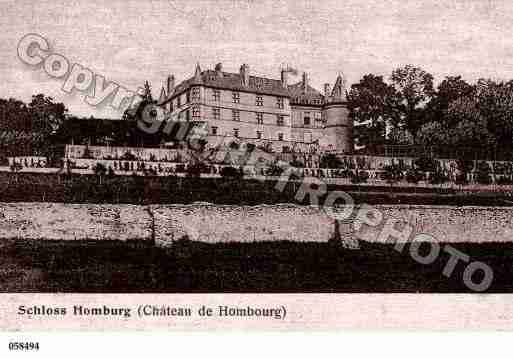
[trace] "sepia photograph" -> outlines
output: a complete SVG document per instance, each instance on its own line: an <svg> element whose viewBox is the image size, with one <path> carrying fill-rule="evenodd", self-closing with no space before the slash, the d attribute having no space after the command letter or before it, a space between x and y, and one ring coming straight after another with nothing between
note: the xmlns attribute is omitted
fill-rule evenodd
<svg viewBox="0 0 513 359"><path fill-rule="evenodd" d="M318 304L326 313L340 303L335 298L350 298L350 303L377 298L394 306L390 293L416 302L462 294L469 300L493 300L477 294L510 294L513 290L513 106L513 3L506 1L287 0L21 1L1 1L0 178L0 292L11 297L2 308L12 319L1 326L15 328L16 318L106 317L124 320L135 316L244 318L265 317L279 321L301 317L296 311L279 301L260 306L243 295L292 295L294 304L326 294L360 296L320 297ZM176 295L174 305L153 304L146 299L133 299L134 306L116 305L116 295ZM184 305L192 294L218 295L214 305ZM48 294L103 295L65 302Z"/></svg>

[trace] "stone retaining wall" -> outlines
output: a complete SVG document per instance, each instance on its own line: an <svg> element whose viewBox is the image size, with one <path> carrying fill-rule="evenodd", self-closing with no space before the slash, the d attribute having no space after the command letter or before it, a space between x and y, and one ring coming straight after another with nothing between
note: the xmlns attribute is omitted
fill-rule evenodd
<svg viewBox="0 0 513 359"><path fill-rule="evenodd" d="M327 241L334 233L334 221L317 208L291 205L254 206L184 205L170 205L168 206L156 206L152 208L155 220L155 236L157 244L164 245L186 236L192 240L208 242L224 242L235 241L244 242L285 240L302 242L307 241L314 241L318 242Z"/></svg>
<svg viewBox="0 0 513 359"><path fill-rule="evenodd" d="M0 238L44 239L55 240L121 240L136 239L147 240L151 239L151 217L144 206L122 205L71 204L49 203L1 203L0 208Z"/></svg>
<svg viewBox="0 0 513 359"><path fill-rule="evenodd" d="M206 204L137 206L131 205L66 204L50 203L0 203L0 238L42 239L55 240L150 240L154 238L157 245L165 246L173 241L184 238L212 243L234 241L242 242L287 240L292 241L327 241L335 236L335 222L321 210L311 207L291 205L255 206L222 206ZM513 242L513 208L422 206L373 206L381 212L385 218L395 218L414 227L412 232L429 234L440 242ZM370 241L376 241L380 227L363 226L360 237ZM352 221L347 220L340 223L338 230L342 238L354 237Z"/></svg>

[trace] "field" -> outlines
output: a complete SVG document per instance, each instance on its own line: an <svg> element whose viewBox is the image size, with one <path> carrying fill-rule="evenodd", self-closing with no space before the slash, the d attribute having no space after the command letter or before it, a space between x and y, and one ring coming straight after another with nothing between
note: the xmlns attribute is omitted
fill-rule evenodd
<svg viewBox="0 0 513 359"><path fill-rule="evenodd" d="M450 279L441 274L450 255L443 254L431 265L417 264L409 254L407 245L401 254L394 250L392 245L362 242L360 250L350 250L334 243L264 242L256 243L225 243L209 244L182 240L177 242L170 248L163 249L139 242L106 241L102 242L85 241L69 242L25 240L0 240L0 291L9 292L220 292L469 292L462 280L463 266L457 266ZM488 292L513 292L513 243L460 244L450 244L470 256L472 260L480 260L491 266L494 272L494 280Z"/></svg>
<svg viewBox="0 0 513 359"><path fill-rule="evenodd" d="M295 197L301 183L292 181L288 182L282 192L275 189L276 180L261 181L253 179L242 180L226 178L163 177L141 176L113 176L40 174L0 172L0 185L3 189L0 193L0 202L36 202L136 204L155 204L178 203L186 204L198 201L219 204L229 204L246 205L288 203L309 204L309 195L300 201ZM380 185L372 186L355 185L327 185L327 193L337 190L349 193L356 203L383 204L466 205L499 206L512 206L512 193L497 191L492 192L466 193L447 188L433 188ZM319 197L321 204L328 194Z"/></svg>

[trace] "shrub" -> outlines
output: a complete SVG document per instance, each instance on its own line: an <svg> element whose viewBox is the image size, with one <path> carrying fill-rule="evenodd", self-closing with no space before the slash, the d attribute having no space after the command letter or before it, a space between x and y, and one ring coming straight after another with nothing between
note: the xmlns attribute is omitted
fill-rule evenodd
<svg viewBox="0 0 513 359"><path fill-rule="evenodd" d="M189 165L187 168L186 172L186 176L191 177L200 177L201 173L208 173L208 166L202 163L195 163L197 164Z"/></svg>
<svg viewBox="0 0 513 359"><path fill-rule="evenodd" d="M393 164L392 165L388 165L383 168L384 172L384 179L389 183L393 183L402 180L404 177L402 170L399 165Z"/></svg>
<svg viewBox="0 0 513 359"><path fill-rule="evenodd" d="M275 164L271 164L271 166L266 169L265 174L265 175L270 176L279 176L282 174L283 170L281 167Z"/></svg>
<svg viewBox="0 0 513 359"><path fill-rule="evenodd" d="M96 164L93 168L94 173L97 175L102 176L106 174L107 172L107 168L101 163L96 163Z"/></svg>
<svg viewBox="0 0 513 359"><path fill-rule="evenodd" d="M502 177L497 178L497 184L502 185L508 185L513 184L513 179L510 177L504 176L500 176Z"/></svg>
<svg viewBox="0 0 513 359"><path fill-rule="evenodd" d="M233 141L229 144L229 148L234 150L238 150L240 148L240 144L238 142L234 141Z"/></svg>
<svg viewBox="0 0 513 359"><path fill-rule="evenodd" d="M436 171L438 167L438 163L434 158L425 156L423 156L415 160L414 164L420 171L425 172L434 172Z"/></svg>
<svg viewBox="0 0 513 359"><path fill-rule="evenodd" d="M473 162L474 161L461 158L456 160L456 162L457 168L459 172L457 176L456 177L456 183L459 184L467 184L468 182L467 178L467 174L471 172L473 168Z"/></svg>
<svg viewBox="0 0 513 359"><path fill-rule="evenodd" d="M299 168L303 168L305 167L304 163L296 159L293 159L290 163L291 166L294 167Z"/></svg>
<svg viewBox="0 0 513 359"><path fill-rule="evenodd" d="M425 174L417 169L411 168L407 170L406 175L406 180L408 183L412 183L417 184L419 181L424 180L425 176Z"/></svg>
<svg viewBox="0 0 513 359"><path fill-rule="evenodd" d="M335 155L330 153L325 155L320 159L319 167L323 168L341 168L343 164L342 161Z"/></svg>
<svg viewBox="0 0 513 359"><path fill-rule="evenodd" d="M124 153L121 157L121 159L129 161L133 161L137 160L136 156L131 153L131 152L128 151Z"/></svg>
<svg viewBox="0 0 513 359"><path fill-rule="evenodd" d="M449 179L447 175L439 168L437 167L434 172L431 172L430 179L430 183L433 184L441 184L448 181Z"/></svg>
<svg viewBox="0 0 513 359"><path fill-rule="evenodd" d="M353 183L366 183L369 177L369 175L367 171L354 171L356 172L352 172L351 181Z"/></svg>
<svg viewBox="0 0 513 359"><path fill-rule="evenodd" d="M477 166L475 174L475 179L477 183L484 184L490 184L491 182L490 171L490 167L487 162L483 161L480 161L477 165Z"/></svg>
<svg viewBox="0 0 513 359"><path fill-rule="evenodd" d="M21 170L22 169L22 165L20 163L13 161L13 163L10 167L10 170L13 172L17 172Z"/></svg>
<svg viewBox="0 0 513 359"><path fill-rule="evenodd" d="M82 157L86 159L93 159L94 157L88 147L86 145L86 149L85 147Z"/></svg>
<svg viewBox="0 0 513 359"><path fill-rule="evenodd" d="M227 167L223 167L220 172L220 175L224 178L240 178L243 176L242 175L241 171L234 167L229 166Z"/></svg>

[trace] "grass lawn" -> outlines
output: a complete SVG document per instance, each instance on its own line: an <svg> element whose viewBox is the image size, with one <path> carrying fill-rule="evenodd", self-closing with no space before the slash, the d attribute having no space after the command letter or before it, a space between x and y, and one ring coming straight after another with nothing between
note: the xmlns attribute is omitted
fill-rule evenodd
<svg viewBox="0 0 513 359"><path fill-rule="evenodd" d="M459 264L450 279L441 274L450 256L443 252L432 265L417 264L411 257L407 245L402 253L396 252L391 244L360 243L361 250L349 250L332 243L314 243L274 242L209 244L179 240L170 248L163 249L139 242L124 243L116 241L90 242L15 240L0 240L0 291L5 292L362 292L469 292L461 279L465 265ZM494 280L488 292L513 292L513 243L451 244L472 258L487 263L494 270Z"/></svg>

